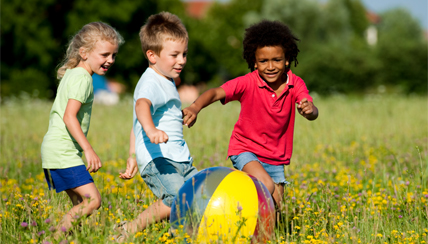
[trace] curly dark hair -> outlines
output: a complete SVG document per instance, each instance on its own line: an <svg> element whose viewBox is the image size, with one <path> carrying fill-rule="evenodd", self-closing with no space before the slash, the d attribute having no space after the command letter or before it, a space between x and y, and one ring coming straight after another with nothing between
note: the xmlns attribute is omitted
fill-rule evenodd
<svg viewBox="0 0 428 244"><path fill-rule="evenodd" d="M277 21L272 21L264 20L256 24L250 26L249 28L245 29L245 36L243 42L243 57L248 64L248 68L254 71L255 61L255 53L258 47L273 46L282 46L284 51L285 57L289 62L289 67L294 60L296 67L298 63L297 58L299 50L297 46L297 42L301 41L293 35L289 27L281 22Z"/></svg>

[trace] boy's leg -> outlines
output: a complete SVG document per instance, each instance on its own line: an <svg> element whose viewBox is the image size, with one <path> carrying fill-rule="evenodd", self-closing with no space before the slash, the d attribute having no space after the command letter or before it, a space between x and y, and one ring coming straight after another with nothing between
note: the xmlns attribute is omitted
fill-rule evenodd
<svg viewBox="0 0 428 244"><path fill-rule="evenodd" d="M275 184L273 180L270 175L269 175L261 164L257 161L251 161L244 166L242 170L243 171L255 177L259 180L266 186L273 198L275 204L280 210L280 208L282 204L282 199L284 192L284 184Z"/></svg>
<svg viewBox="0 0 428 244"><path fill-rule="evenodd" d="M275 184L271 177L270 176L266 171L262 165L257 161L251 161L244 166L242 170L243 171L255 177L263 183L267 188L272 196L274 196L274 200L277 200L274 195L275 191Z"/></svg>
<svg viewBox="0 0 428 244"><path fill-rule="evenodd" d="M184 179L183 175L184 165L165 158L156 158L147 165L141 175L143 179L154 195L158 197L158 200L142 212L136 219L131 222L127 223L124 227L130 234L145 229L148 225L170 217L171 205L173 200L181 186L184 184Z"/></svg>
<svg viewBox="0 0 428 244"><path fill-rule="evenodd" d="M148 225L158 222L169 217L170 216L171 208L165 205L162 200L158 200L146 209L135 219L133 221L126 224L125 229L130 233L136 233L137 231L145 229Z"/></svg>
<svg viewBox="0 0 428 244"><path fill-rule="evenodd" d="M273 195L273 197L277 205L278 209L281 209L282 205L282 203L284 192L284 184L275 184L275 191Z"/></svg>

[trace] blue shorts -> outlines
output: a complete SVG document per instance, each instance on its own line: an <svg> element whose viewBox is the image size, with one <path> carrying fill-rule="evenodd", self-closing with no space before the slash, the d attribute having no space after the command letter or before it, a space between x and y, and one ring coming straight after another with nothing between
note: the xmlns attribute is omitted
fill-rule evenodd
<svg viewBox="0 0 428 244"><path fill-rule="evenodd" d="M273 165L265 163L259 160L256 155L250 152L244 152L238 155L234 155L230 156L231 161L232 161L234 168L240 170L241 172L245 165L252 161L258 161L263 167L270 176L276 185L277 184L290 184L285 178L284 169L284 165Z"/></svg>
<svg viewBox="0 0 428 244"><path fill-rule="evenodd" d="M66 190L74 188L94 182L92 177L86 169L85 165L78 166L62 169L44 169L44 174L50 190L55 189L57 193Z"/></svg>
<svg viewBox="0 0 428 244"><path fill-rule="evenodd" d="M179 190L186 180L193 178L191 177L199 172L192 164L193 161L178 162L165 158L155 158L154 160L150 161L141 174L141 176L155 196L162 200L162 201L166 206L171 207L173 201Z"/></svg>

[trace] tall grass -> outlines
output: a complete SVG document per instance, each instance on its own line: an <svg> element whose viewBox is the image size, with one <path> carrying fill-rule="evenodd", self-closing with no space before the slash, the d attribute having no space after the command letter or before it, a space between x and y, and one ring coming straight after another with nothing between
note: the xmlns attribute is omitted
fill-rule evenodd
<svg viewBox="0 0 428 244"><path fill-rule="evenodd" d="M327 98L317 97L315 102L321 113L317 120L310 122L300 116L296 117L293 158L290 165L286 167L286 178L292 183L286 189L282 211L282 221L278 222L272 243L421 243L428 242L428 105L426 97L377 96L363 97L338 96ZM1 148L0 171L0 243L43 243L51 234L54 226L72 206L66 195L49 192L41 170L40 146L47 129L51 102L35 100L11 102L1 106L0 131ZM132 219L156 199L138 175L131 181L122 181L116 176L125 169L128 152L129 135L132 124L132 100L125 97L117 106L94 105L88 139L103 162L103 169L92 175L103 197L102 207L92 217L82 219L84 225L67 238L70 243L103 243L112 241L112 226L119 221ZM229 138L239 114L239 103L233 103L223 106L217 103L206 108L200 113L196 125L190 129L184 127L184 135L198 169L215 166L231 167L231 162L226 159ZM127 241L153 243L184 243L185 233L174 237L168 236L168 222L162 222L130 237Z"/></svg>

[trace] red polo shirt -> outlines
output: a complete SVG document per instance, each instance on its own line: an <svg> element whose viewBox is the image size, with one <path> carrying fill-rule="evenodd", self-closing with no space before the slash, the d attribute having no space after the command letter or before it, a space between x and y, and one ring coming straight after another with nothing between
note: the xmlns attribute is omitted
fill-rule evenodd
<svg viewBox="0 0 428 244"><path fill-rule="evenodd" d="M236 100L241 103L241 111L237 122L232 133L229 145L228 156L235 155L245 152L251 152L257 155L262 162L275 165L285 164L289 165L292 154L293 138L296 108L295 104L306 98L312 102L312 97L308 94L308 90L303 80L289 71L288 73L288 82L279 98L275 93L258 74L257 70L246 75L236 78L225 83L221 86L224 90L226 94L223 104Z"/></svg>

